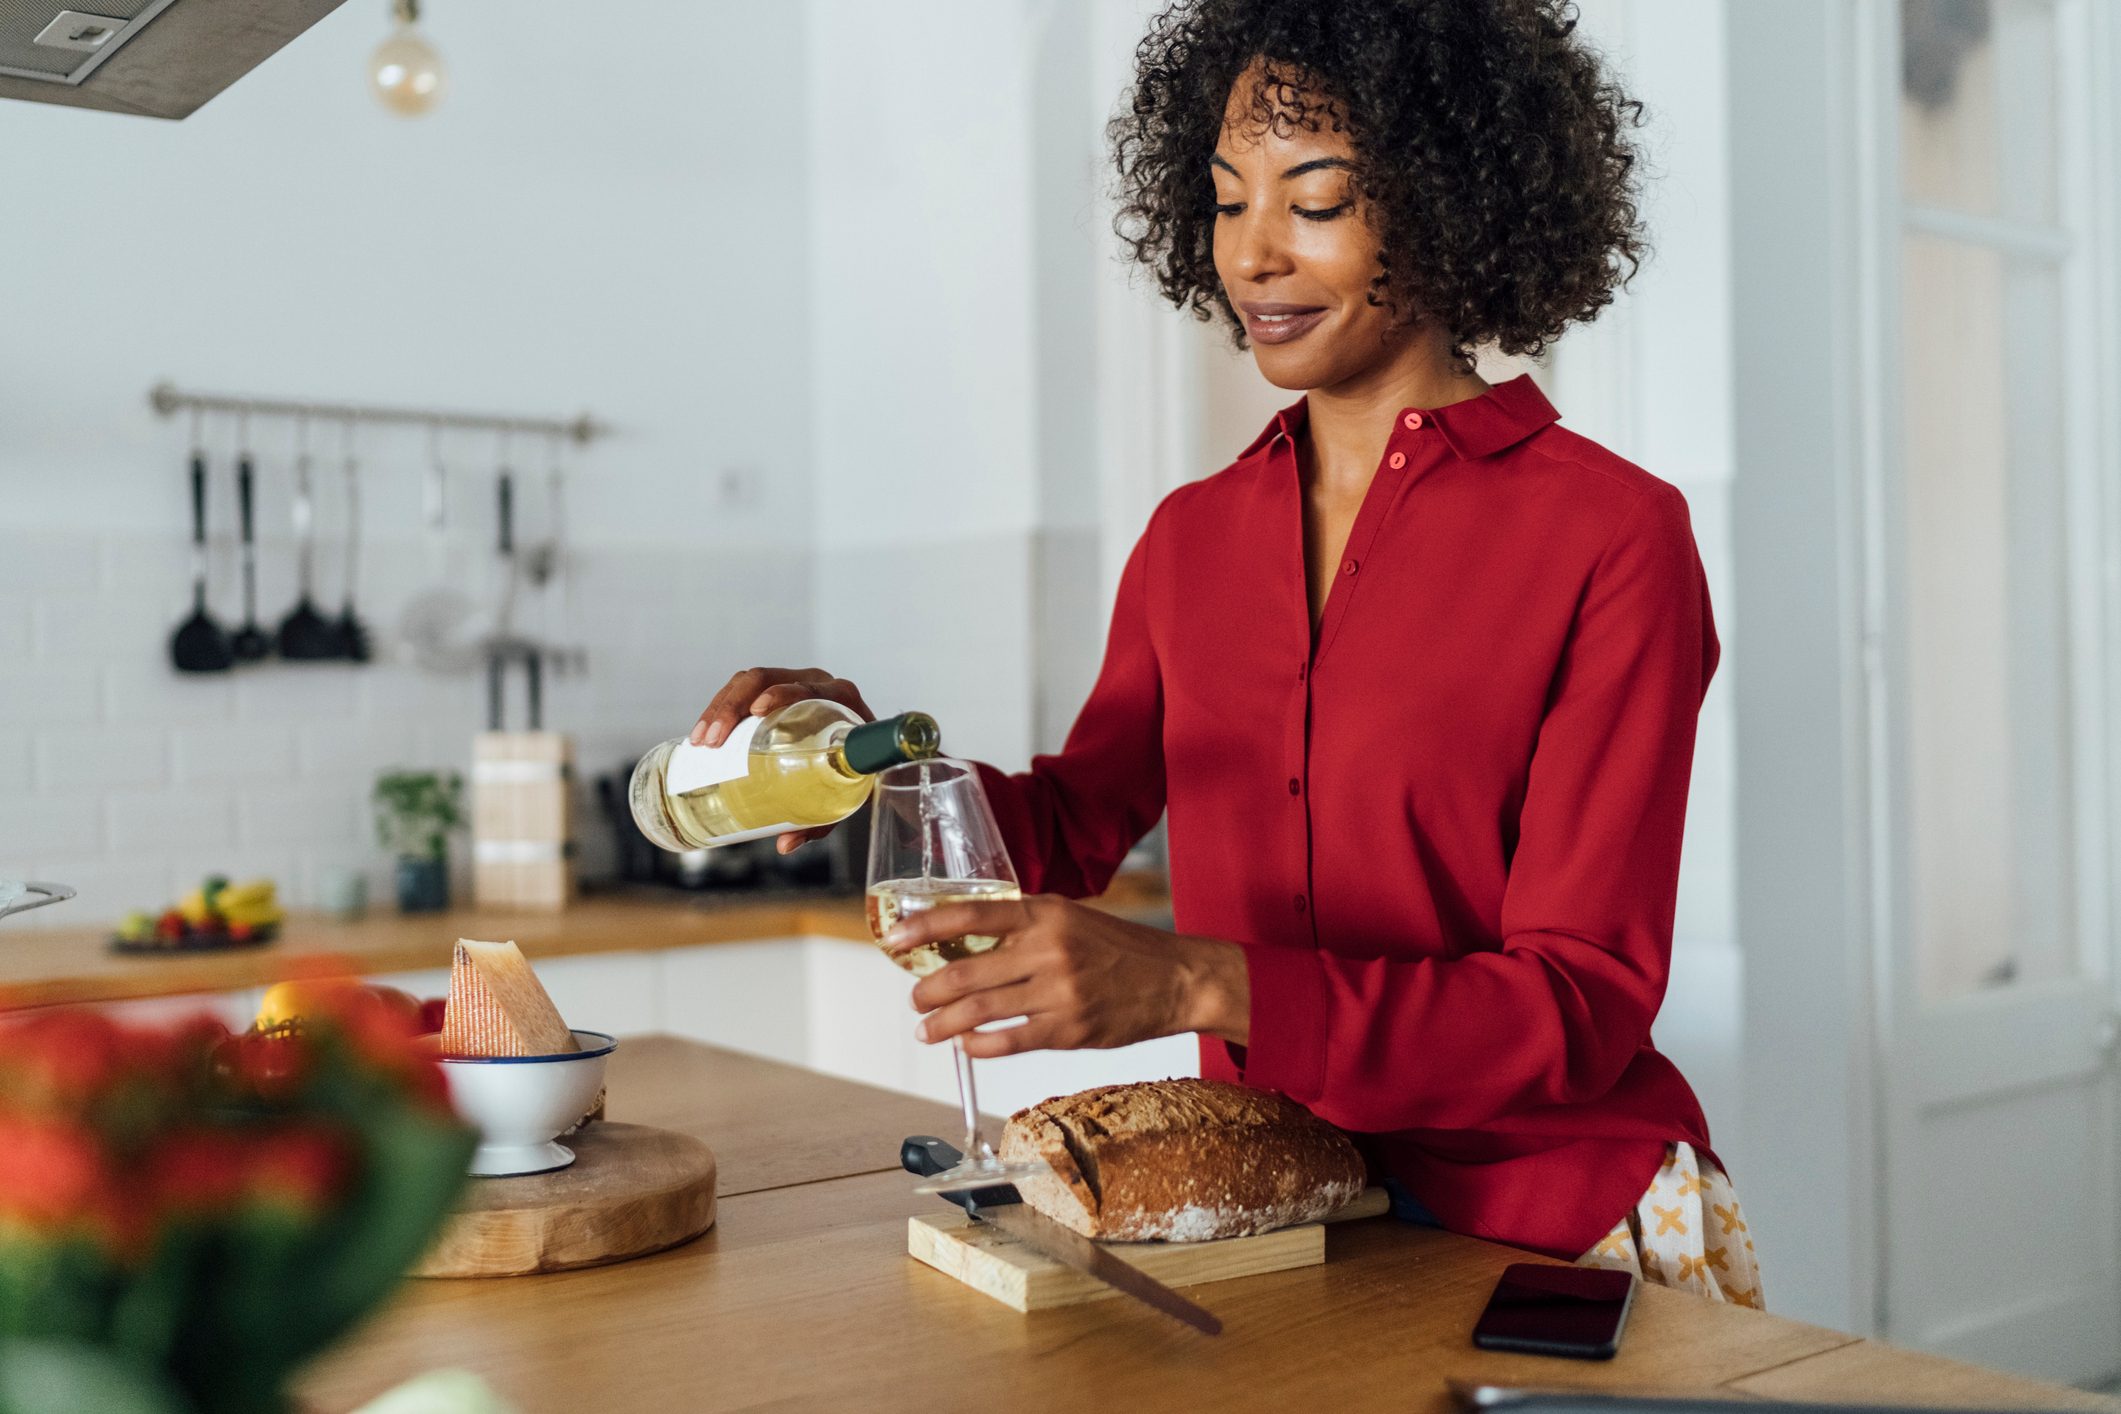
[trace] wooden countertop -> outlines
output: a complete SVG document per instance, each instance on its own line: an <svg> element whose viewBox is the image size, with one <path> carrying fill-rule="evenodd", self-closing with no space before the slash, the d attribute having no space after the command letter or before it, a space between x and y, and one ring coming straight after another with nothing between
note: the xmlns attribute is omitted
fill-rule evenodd
<svg viewBox="0 0 2121 1414"><path fill-rule="evenodd" d="M808 935L870 941L863 903L859 898L753 899L695 902L695 896L589 895L564 911L547 913L457 909L439 914L405 916L378 909L359 922L346 923L309 915L293 915L274 944L254 949L216 953L116 954L109 950L107 929L0 930L0 1009L237 990L260 986L333 963L362 976L448 967L457 938L514 939L530 958L665 949ZM1161 879L1154 875L1121 876L1098 904L1117 911L1151 911L1169 906Z"/></svg>
<svg viewBox="0 0 2121 1414"><path fill-rule="evenodd" d="M623 1042L609 1075L612 1117L681 1127L710 1141L723 1168L718 1225L692 1245L616 1267L527 1278L414 1282L363 1332L308 1371L299 1394L318 1411L344 1411L429 1368L469 1367L524 1410L949 1409L1074 1410L1091 1401L1113 1408L1447 1410L1446 1380L1630 1390L2121 1411L2121 1402L1986 1371L1651 1286L1642 1291L1619 1357L1601 1365L1475 1351L1467 1335L1500 1270L1524 1253L1382 1218L1330 1228L1325 1266L1214 1283L1192 1293L1225 1321L1225 1335L1209 1340L1122 1298L1023 1316L906 1257L905 1219L938 1201L913 1194L894 1161L905 1132L954 1132L949 1108L663 1036Z"/></svg>

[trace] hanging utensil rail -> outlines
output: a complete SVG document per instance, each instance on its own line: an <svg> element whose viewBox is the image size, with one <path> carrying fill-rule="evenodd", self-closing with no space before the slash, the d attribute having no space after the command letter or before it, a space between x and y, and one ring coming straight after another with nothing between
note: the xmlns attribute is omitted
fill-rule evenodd
<svg viewBox="0 0 2121 1414"><path fill-rule="evenodd" d="M150 389L149 404L163 417L173 416L186 409L265 416L307 417L321 420L454 428L565 437L583 445L612 431L586 413L567 419L494 415L441 410L262 397L249 397L181 390L164 381Z"/></svg>

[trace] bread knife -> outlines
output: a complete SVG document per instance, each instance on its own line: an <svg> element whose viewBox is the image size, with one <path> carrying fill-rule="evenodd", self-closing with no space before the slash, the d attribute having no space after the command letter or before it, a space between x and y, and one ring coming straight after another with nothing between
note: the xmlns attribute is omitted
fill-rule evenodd
<svg viewBox="0 0 2121 1414"><path fill-rule="evenodd" d="M990 1226L1045 1256L1080 1271L1210 1336L1222 1333L1219 1318L1096 1243L1025 1205L1014 1185L1002 1185L936 1195L961 1208L976 1221ZM960 1150L933 1136L911 1136L902 1143L901 1166L915 1174L929 1177L944 1171L961 1160Z"/></svg>

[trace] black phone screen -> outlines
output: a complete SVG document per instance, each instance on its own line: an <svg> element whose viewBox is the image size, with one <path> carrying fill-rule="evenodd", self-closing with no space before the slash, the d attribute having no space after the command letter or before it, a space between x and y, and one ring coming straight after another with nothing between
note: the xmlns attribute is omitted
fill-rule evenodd
<svg viewBox="0 0 2121 1414"><path fill-rule="evenodd" d="M1565 1266L1512 1264L1505 1271L1475 1329L1473 1342L1482 1348L1592 1359L1610 1358L1616 1352L1637 1282L1631 1273Z"/></svg>

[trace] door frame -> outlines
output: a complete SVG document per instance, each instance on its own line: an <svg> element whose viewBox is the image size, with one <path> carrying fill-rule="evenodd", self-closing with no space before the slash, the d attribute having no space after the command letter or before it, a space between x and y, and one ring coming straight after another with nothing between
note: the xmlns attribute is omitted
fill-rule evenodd
<svg viewBox="0 0 2121 1414"><path fill-rule="evenodd" d="M1772 1158L1747 1175L1745 1189L1778 1310L1866 1333L1888 1332L1888 1053L1894 1026L1909 1027L1897 933L1907 916L1902 847L1890 834L1905 815L1887 631L1901 620L1891 504L1899 441L1895 368L1899 265L1897 7L1877 0L1789 0L1771 8L1730 0L1736 456L1733 520L1735 617L1745 628L1733 668L1738 720L1738 930L1745 961L1746 1128L1751 1149ZM2072 613L2091 600L2097 641L2076 639L2079 713L2120 701L2121 495L2115 485L2121 411L2096 395L2117 370L2115 260L2121 249L2121 191L2107 169L2121 148L2114 103L2096 81L2057 120L2092 145L2087 237L2092 331L2069 345L2071 446L2088 448L2105 474L2087 500L2072 500L2073 526L2096 525L2098 558L2080 557ZM2103 875L2101 956L2087 963L2112 1006L2114 880L2121 875L2121 831L2110 830L2079 858ZM2083 39L2108 76L2121 74L2121 24L2090 5ZM2121 799L2111 759L2086 761L2105 821ZM2075 740L2099 742L2080 720Z"/></svg>
<svg viewBox="0 0 2121 1414"><path fill-rule="evenodd" d="M1875 699L1869 688L1878 652L1863 545L1864 526L1876 516L1863 469L1878 459L1878 428L1861 392L1867 351L1876 358L1876 321L1865 309L1863 260L1879 221L1861 163L1859 0L1783 0L1772 7L1726 0L1730 90L1735 474L1732 492L1737 934L1743 959L1743 1123L1748 1146L1762 1161L1739 1176L1775 1310L1862 1334L1879 1328L1879 1060L1875 997Z"/></svg>
<svg viewBox="0 0 2121 1414"><path fill-rule="evenodd" d="M2060 53L2084 55L2091 71L2057 73L2057 203L2053 224L2082 233L2082 250L2006 221L1906 206L1900 193L1898 7L1873 4L1856 10L1862 187L1873 218L1861 241L1865 343L1858 379L1870 397L1864 541L1867 633L1886 651L1898 651L1908 616L1904 567L1902 404L1894 356L1899 346L1903 234L1918 231L2058 261L2064 418L2061 433L2070 576L2067 589L2071 757L2075 967L2070 977L1927 1001L1922 997L1908 842L1890 833L1909 816L1907 687L1882 653L1869 658L1876 880L1873 921L1880 1130L1880 1221L1876 1230L1879 1325L1882 1334L1990 1364L2031 1355L2032 1335L2090 1311L2063 1293L1952 1325L1917 1329L1918 1312L1894 1309L1894 1234L1913 1242L1919 1222L1906 1181L1893 1188L1932 1113L2020 1089L2030 1092L2111 1075L2112 1039L2103 1051L2096 1032L2114 1013L2114 810L2121 797L2106 742L2114 705L2116 519L2114 418L2098 397L2115 368L2116 309L2111 273L2114 131L2102 79L2114 73L2114 28L2106 7L2079 0L2039 0L2053 13ZM2105 1164L2121 1162L2120 1126L2109 1113ZM2112 1348L2121 1328L2079 1335L2081 1347ZM2121 1212L2110 1217L2109 1251L2121 1249ZM2033 1045L2023 1035L2033 1010L2044 1019ZM2074 1369L2049 1375L2109 1377L2112 1369ZM1963 1042L1984 1033L1993 1039L1968 1055ZM2101 1293L2110 1316L2121 1293Z"/></svg>

